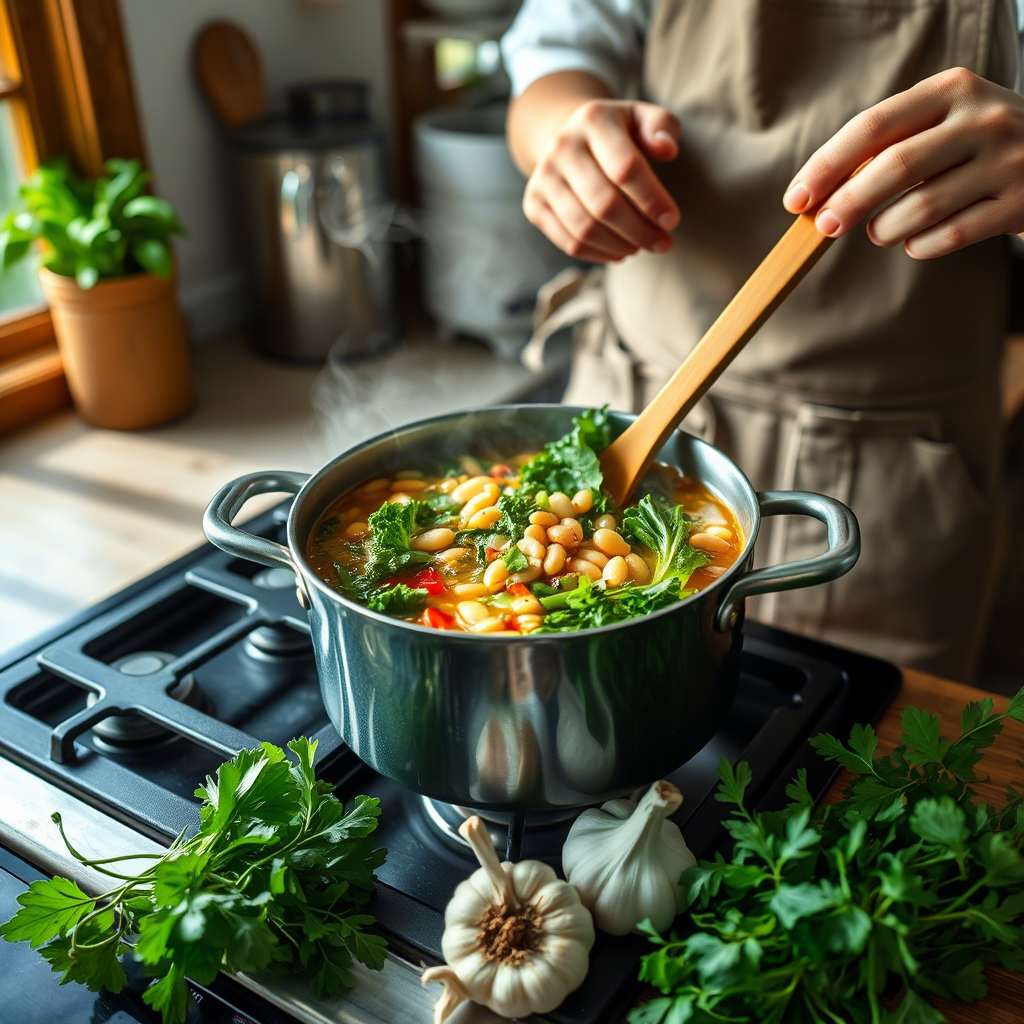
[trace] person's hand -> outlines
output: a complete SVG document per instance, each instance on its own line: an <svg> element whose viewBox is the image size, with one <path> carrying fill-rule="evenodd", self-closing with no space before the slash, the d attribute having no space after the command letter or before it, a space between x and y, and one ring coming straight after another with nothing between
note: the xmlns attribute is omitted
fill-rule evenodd
<svg viewBox="0 0 1024 1024"><path fill-rule="evenodd" d="M847 232L881 204L898 197L868 221L867 234L876 245L889 247L901 244L912 258L925 259L940 256L993 236L1024 231L1024 97L985 80L963 68L950 69L929 78L855 116L805 163L785 193L784 206L795 214L822 204L815 221L820 232L835 238ZM838 184L870 157L872 162L845 184Z"/></svg>
<svg viewBox="0 0 1024 1024"><path fill-rule="evenodd" d="M672 248L668 232L679 223L679 209L650 166L649 159L668 161L678 153L679 122L663 108L648 103L610 100L590 100L575 111L545 148L527 183L523 203L524 213L554 244L573 257L594 262L615 262L642 248L660 253Z"/></svg>

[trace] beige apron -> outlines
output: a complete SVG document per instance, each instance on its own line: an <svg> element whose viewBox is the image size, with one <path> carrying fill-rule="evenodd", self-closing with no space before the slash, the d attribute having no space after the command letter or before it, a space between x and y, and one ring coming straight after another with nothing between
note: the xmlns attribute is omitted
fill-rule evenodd
<svg viewBox="0 0 1024 1024"><path fill-rule="evenodd" d="M750 604L750 613L761 620L967 681L971 676L993 587L999 511L999 366L1005 329L1006 283L1004 239L993 239L937 260L920 262L870 244L862 228L837 241L725 373L686 425L735 459L757 489L804 489L831 494L853 507L863 530L862 556L853 571L831 585L764 597ZM654 395L792 220L780 205L783 191L804 160L854 114L942 69L961 65L1012 88L1003 61L1005 34L1016 32L997 0L659 0L648 32L643 83L645 97L672 110L682 121L680 157L657 170L681 206L682 218L670 255L641 253L575 283L562 277L542 297L542 314L569 298L541 330L531 356L554 326L587 315L576 332L576 354L567 401L638 410ZM811 519L767 519L757 546L760 564L802 558L824 547L823 528Z"/></svg>

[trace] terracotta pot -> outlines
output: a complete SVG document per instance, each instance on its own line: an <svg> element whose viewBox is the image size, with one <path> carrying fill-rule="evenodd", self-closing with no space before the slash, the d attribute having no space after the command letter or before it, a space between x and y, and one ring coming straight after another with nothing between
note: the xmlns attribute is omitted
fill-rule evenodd
<svg viewBox="0 0 1024 1024"><path fill-rule="evenodd" d="M192 405L194 396L190 355L172 278L164 280L148 273L100 281L90 290L82 290L73 278L57 275L44 268L40 270L41 285L52 314L55 332L72 398L80 414L93 425L116 429L137 429L156 425L183 415Z"/></svg>

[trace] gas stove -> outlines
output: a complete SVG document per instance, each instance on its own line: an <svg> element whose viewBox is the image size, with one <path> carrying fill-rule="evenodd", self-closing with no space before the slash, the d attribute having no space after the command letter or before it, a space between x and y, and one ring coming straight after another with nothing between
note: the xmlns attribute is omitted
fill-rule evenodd
<svg viewBox="0 0 1024 1024"><path fill-rule="evenodd" d="M391 946L384 972L358 971L358 986L335 1001L316 1000L299 978L223 977L209 989L197 989L194 1024L287 1024L426 1024L438 992L419 986L421 966L439 962L444 907L456 886L476 865L456 830L465 812L407 791L363 765L336 735L321 701L306 615L297 603L292 573L240 561L206 545L0 660L0 919L13 913L15 894L43 872L67 874L87 888L98 881L67 855L48 817L51 810L61 811L67 830L91 857L157 850L197 820L196 786L227 757L265 740L281 745L300 733L318 740L318 774L335 784L342 800L363 793L380 797L382 810L376 838L389 852L370 906ZM804 767L812 793L823 794L835 772L815 755L806 740L820 730L846 735L854 722L875 721L900 686L900 672L886 663L749 622L745 625L736 702L723 728L702 751L669 777L685 796L676 819L695 855L706 856L723 843L725 807L713 799L719 758L747 759L754 770L751 798L762 808L781 805L786 784ZM0 1024L74 1024L157 1020L137 998L145 979L116 998L58 986L37 952L9 945L0 959ZM593 1024L616 1019L635 997L640 938L599 936L585 984L544 1020L554 1024ZM575 814L571 813L512 823L496 814L486 820L498 849L510 842L524 856L559 864L561 847ZM246 528L262 536L283 540L286 504L255 519ZM28 985L38 1003L36 1018L20 1004ZM473 1007L461 1020L498 1021L494 1015Z"/></svg>

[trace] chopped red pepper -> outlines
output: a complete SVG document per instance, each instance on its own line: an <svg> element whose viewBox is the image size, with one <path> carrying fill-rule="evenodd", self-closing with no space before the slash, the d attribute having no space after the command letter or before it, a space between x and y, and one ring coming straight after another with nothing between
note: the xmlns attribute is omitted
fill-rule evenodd
<svg viewBox="0 0 1024 1024"><path fill-rule="evenodd" d="M507 592L517 597L529 596L530 592L524 583L512 583L505 588Z"/></svg>
<svg viewBox="0 0 1024 1024"><path fill-rule="evenodd" d="M518 619L518 616L514 612L510 617L506 624L509 629L516 632L522 632Z"/></svg>
<svg viewBox="0 0 1024 1024"><path fill-rule="evenodd" d="M415 589L422 589L433 595L446 593L446 588L439 574L436 569L429 567L410 577L392 577L385 582L384 586L392 587L400 583Z"/></svg>
<svg viewBox="0 0 1024 1024"><path fill-rule="evenodd" d="M505 478L512 476L513 472L512 468L506 464L495 464L489 469L489 475L494 479Z"/></svg>
<svg viewBox="0 0 1024 1024"><path fill-rule="evenodd" d="M494 561L500 554L500 550L493 547L487 547L485 555L486 561L489 563Z"/></svg>
<svg viewBox="0 0 1024 1024"><path fill-rule="evenodd" d="M439 630L451 630L454 626L454 617L446 614L438 609L431 607L427 607L423 612L419 620L420 624Z"/></svg>

